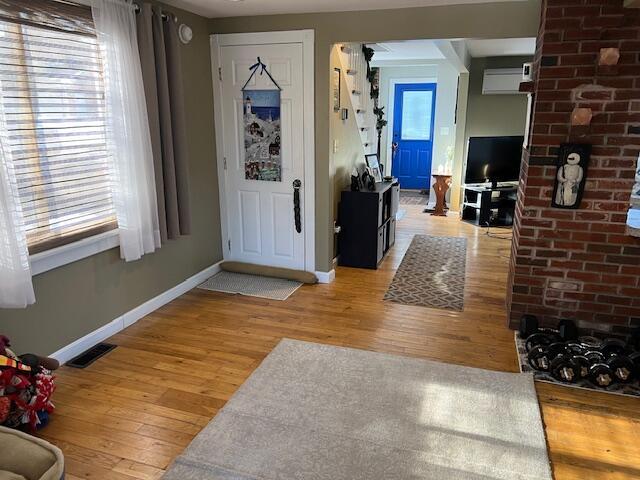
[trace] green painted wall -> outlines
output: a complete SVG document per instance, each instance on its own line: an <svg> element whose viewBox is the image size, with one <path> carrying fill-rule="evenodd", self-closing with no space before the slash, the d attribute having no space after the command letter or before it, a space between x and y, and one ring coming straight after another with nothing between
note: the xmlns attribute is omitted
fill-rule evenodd
<svg viewBox="0 0 640 480"><path fill-rule="evenodd" d="M215 161L212 90L207 19L171 8L177 14L180 21L188 24L194 29L194 39L190 44L182 47L185 86L193 226L193 235L169 243L155 253L145 256L139 261L127 263L119 259L119 251L114 249L34 277L36 304L22 310L0 310L0 332L10 337L19 353L30 351L49 354L113 320L124 313L174 286L222 258L221 248L217 173Z"/></svg>
<svg viewBox="0 0 640 480"><path fill-rule="evenodd" d="M466 169L467 146L469 137L478 136L495 136L524 135L526 121L527 95L523 94L482 95L482 89L484 69L501 68L521 68L523 63L532 61L532 57L524 56L512 56L510 57L498 57L476 58L472 59L469 76L469 83L465 137L464 144L464 164L461 174L463 183Z"/></svg>
<svg viewBox="0 0 640 480"><path fill-rule="evenodd" d="M331 268L333 250L333 231L331 207L334 203L335 189L329 174L330 170L329 98L330 52L333 44L341 42L369 42L416 39L536 37L540 14L540 0L526 0L517 2L494 3L383 10L306 14L277 15L210 19L210 33L231 33L310 29L315 30L315 69L316 189L316 270L327 271Z"/></svg>
<svg viewBox="0 0 640 480"><path fill-rule="evenodd" d="M194 41L182 48L189 142L193 235L170 242L157 252L132 263L124 263L115 249L34 277L37 303L24 310L0 310L0 331L11 338L18 352L32 351L49 354L98 328L221 259L220 224L214 136L212 90L208 33L218 33L310 29L315 29L316 108L316 270L329 270L333 252L332 213L335 193L329 174L329 57L332 44L344 41L373 41L453 37L504 38L536 35L540 8L538 0L515 2L359 12L208 19L174 9L181 22L189 24L194 29Z"/></svg>
<svg viewBox="0 0 640 480"><path fill-rule="evenodd" d="M468 137L473 136L508 135L523 135L525 126L527 99L527 95L521 94L482 95L482 88L484 69L503 68L521 68L523 63L532 61L532 57L522 56L515 57L499 57L477 58L472 59L470 71L466 133Z"/></svg>

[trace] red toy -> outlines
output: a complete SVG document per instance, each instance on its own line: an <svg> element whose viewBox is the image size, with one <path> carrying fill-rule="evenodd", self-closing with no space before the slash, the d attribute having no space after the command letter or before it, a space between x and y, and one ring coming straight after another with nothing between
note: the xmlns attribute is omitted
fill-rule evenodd
<svg viewBox="0 0 640 480"><path fill-rule="evenodd" d="M29 354L19 357L9 349L10 343L6 336L0 335L0 424L8 427L17 428L27 425L34 429L42 428L46 423L47 416L55 409L51 399L55 389L54 378L51 372L47 367L54 369L58 367L58 363L55 359Z"/></svg>

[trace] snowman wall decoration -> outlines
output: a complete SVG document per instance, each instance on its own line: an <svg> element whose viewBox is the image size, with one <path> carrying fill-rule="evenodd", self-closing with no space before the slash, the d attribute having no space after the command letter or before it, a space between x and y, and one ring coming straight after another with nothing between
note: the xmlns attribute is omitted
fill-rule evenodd
<svg viewBox="0 0 640 480"><path fill-rule="evenodd" d="M555 185L552 200L552 206L557 208L578 209L583 195L591 146L586 144L561 144L558 159L558 166L555 178Z"/></svg>

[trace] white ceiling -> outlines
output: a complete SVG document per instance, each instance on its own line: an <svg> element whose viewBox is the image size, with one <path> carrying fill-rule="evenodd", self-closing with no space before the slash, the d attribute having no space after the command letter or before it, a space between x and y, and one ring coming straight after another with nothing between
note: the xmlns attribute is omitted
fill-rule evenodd
<svg viewBox="0 0 640 480"><path fill-rule="evenodd" d="M369 43L366 45L374 49L374 58L376 62L383 61L392 60L396 61L401 60L441 60L446 58L441 51L432 40L411 40L413 41L388 42L373 44Z"/></svg>
<svg viewBox="0 0 640 480"><path fill-rule="evenodd" d="M327 12L353 11L362 10L377 10L441 5L487 3L493 1L522 1L519 0L381 0L250 0L164 0L169 4L208 17L252 16L257 15L296 13Z"/></svg>
<svg viewBox="0 0 640 480"><path fill-rule="evenodd" d="M449 44L461 44L466 47L468 54L472 57L487 57L521 55L534 55L536 38L511 38L509 39L495 39L479 40L473 39L437 40L414 40L391 42L367 43L368 46L374 49L373 65L377 66L408 65L415 65L422 64L426 61L451 60L446 51L451 49Z"/></svg>
<svg viewBox="0 0 640 480"><path fill-rule="evenodd" d="M517 55L531 55L535 54L536 38L511 38L509 39L466 39L467 49L472 57L508 56Z"/></svg>

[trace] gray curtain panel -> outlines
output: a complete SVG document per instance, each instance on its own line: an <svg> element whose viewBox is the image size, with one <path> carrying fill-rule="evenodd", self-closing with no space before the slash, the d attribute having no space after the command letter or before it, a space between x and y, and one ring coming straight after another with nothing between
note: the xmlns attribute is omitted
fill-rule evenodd
<svg viewBox="0 0 640 480"><path fill-rule="evenodd" d="M180 45L175 17L170 12L163 12L161 8L147 3L141 4L137 17L138 40L149 120L153 152L161 236L163 241L191 233L191 220L188 175L188 158L185 120L184 93L181 64Z"/></svg>

